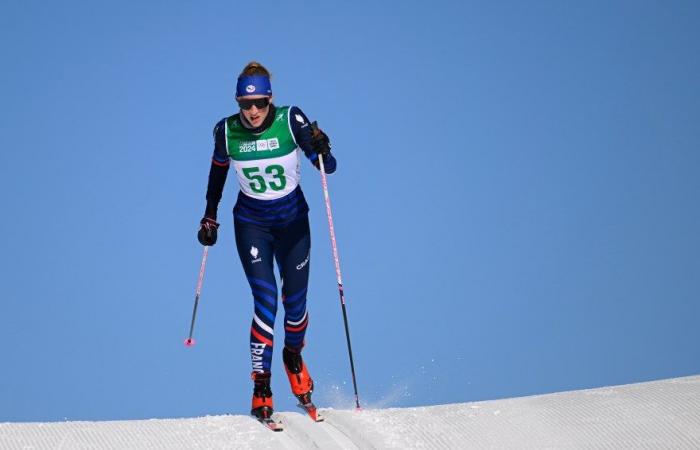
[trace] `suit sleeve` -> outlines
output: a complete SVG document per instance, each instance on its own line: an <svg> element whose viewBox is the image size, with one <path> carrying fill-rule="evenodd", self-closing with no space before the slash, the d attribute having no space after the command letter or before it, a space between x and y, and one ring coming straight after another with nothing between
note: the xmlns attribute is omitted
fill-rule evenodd
<svg viewBox="0 0 700 450"><path fill-rule="evenodd" d="M214 150L209 174L206 198L207 202L205 212L205 216L216 220L219 203L221 199L227 176L230 165L230 161L226 150L225 137L225 128L224 123L225 119L223 119L214 126L213 132L214 142Z"/></svg>
<svg viewBox="0 0 700 450"><path fill-rule="evenodd" d="M297 143L307 157L317 169L319 169L318 154L311 148L311 129L309 120L299 107L291 106L289 112L291 129ZM323 160L326 173L330 174L334 173L337 167L337 162L335 157L331 153L325 155Z"/></svg>

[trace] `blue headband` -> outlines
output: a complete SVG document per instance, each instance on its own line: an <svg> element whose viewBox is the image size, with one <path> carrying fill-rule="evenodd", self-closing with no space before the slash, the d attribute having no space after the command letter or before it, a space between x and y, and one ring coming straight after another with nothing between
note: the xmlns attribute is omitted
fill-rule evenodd
<svg viewBox="0 0 700 450"><path fill-rule="evenodd" d="M269 77L262 75L253 75L251 76L243 76L238 78L236 92L236 96L240 97L256 95L264 95L271 96L272 94L270 81Z"/></svg>

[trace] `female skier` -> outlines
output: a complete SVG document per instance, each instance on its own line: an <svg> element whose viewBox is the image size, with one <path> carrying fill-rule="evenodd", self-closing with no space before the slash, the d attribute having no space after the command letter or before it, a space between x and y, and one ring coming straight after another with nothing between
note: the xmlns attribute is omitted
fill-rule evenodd
<svg viewBox="0 0 700 450"><path fill-rule="evenodd" d="M237 79L236 96L240 112L218 122L214 128L214 151L208 181L206 210L198 233L199 242L206 246L214 245L217 238L217 210L232 159L241 189L233 213L237 251L253 295L254 311L250 335L250 347L254 387L251 414L261 419L268 419L274 411L270 385L274 322L277 310L278 291L273 269L273 257L277 262L280 277L285 329L283 360L293 393L302 404L310 404L313 382L301 355L308 319L306 308L310 252L310 234L308 218L308 206L300 186L300 156L302 151L317 169L322 156L327 173L334 173L337 160L331 155L329 137L312 123L297 106L274 106L269 71L258 62L251 62L243 70Z"/></svg>

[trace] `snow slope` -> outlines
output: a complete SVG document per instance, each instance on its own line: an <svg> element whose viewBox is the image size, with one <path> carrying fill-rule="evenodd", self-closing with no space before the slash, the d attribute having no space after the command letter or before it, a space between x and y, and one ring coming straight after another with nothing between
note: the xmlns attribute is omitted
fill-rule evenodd
<svg viewBox="0 0 700 450"><path fill-rule="evenodd" d="M646 383L501 400L427 407L354 411L325 409L326 423L314 423L300 413L286 412L278 413L277 418L284 422L286 429L281 433L272 433L247 416L224 416L183 419L132 421L39 423L0 423L0 449L58 448L73 449L133 448L152 449L238 448L242 449L355 448L481 448L529 449L607 448L611 449L640 448L700 448L700 375Z"/></svg>

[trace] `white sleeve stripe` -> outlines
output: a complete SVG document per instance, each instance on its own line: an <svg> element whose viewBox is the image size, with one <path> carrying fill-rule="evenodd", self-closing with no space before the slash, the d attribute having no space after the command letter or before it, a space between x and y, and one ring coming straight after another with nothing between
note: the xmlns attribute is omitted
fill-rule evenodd
<svg viewBox="0 0 700 450"><path fill-rule="evenodd" d="M291 127L291 111L294 106L290 105L287 110L288 126L289 131L297 148L299 148L299 146L294 135L293 131Z"/></svg>
<svg viewBox="0 0 700 450"><path fill-rule="evenodd" d="M224 121L224 139L226 147L226 150L227 156L231 157L230 156L228 145L228 121L226 118Z"/></svg>

